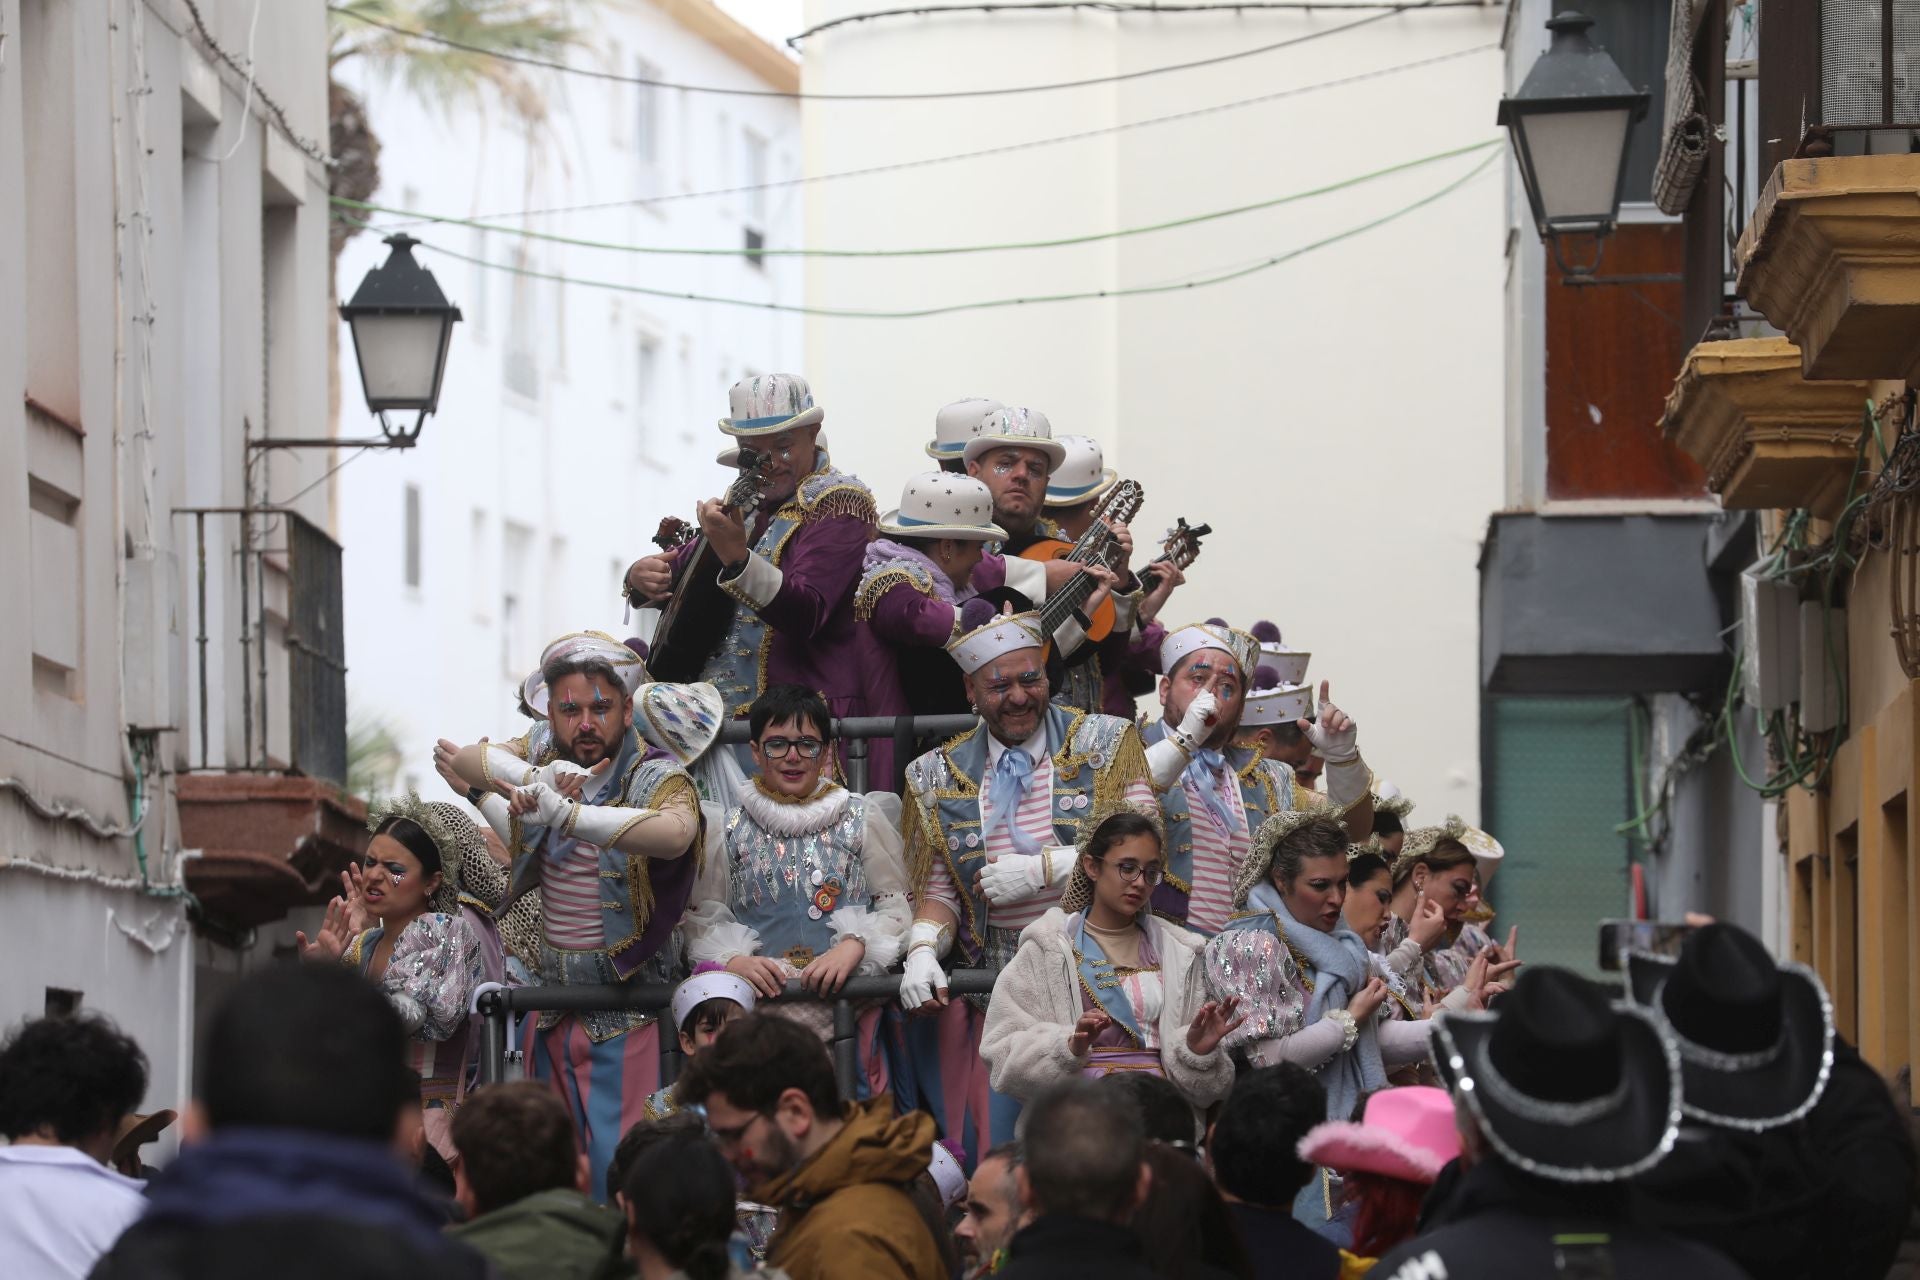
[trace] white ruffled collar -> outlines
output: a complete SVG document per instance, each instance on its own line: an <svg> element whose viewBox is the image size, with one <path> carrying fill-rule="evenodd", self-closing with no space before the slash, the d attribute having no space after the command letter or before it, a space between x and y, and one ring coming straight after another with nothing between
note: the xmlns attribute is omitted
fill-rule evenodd
<svg viewBox="0 0 1920 1280"><path fill-rule="evenodd" d="M764 790L760 779L756 777L751 785L741 789L739 796L741 807L748 816L770 834L783 837L796 837L817 833L839 821L851 799L851 792L831 781L824 778L811 798L796 802L773 796Z"/></svg>

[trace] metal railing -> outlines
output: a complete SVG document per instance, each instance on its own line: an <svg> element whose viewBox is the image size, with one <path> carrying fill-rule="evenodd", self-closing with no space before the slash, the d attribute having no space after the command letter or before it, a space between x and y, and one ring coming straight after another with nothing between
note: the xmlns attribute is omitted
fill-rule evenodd
<svg viewBox="0 0 1920 1280"><path fill-rule="evenodd" d="M479 993L475 1003L481 1022L479 1084L492 1084L504 1080L508 1059L509 1025L515 1016L526 1013L628 1011L658 1014L670 1007L674 986L665 984L504 987L490 986ZM833 1034L829 1046L842 1097L853 1097L858 1076L856 1003L882 999L897 1001L901 975L850 978L829 1000L833 1002ZM948 974L950 997L991 994L997 973L979 969L960 969ZM671 1084L679 1073L682 1058L676 1030L664 1021L659 1024L660 1084ZM816 1002L824 999L795 980L787 983L781 1001Z"/></svg>
<svg viewBox="0 0 1920 1280"><path fill-rule="evenodd" d="M886 716L852 717L834 720L832 731L835 739L845 743L846 785L851 792L869 791L868 740L889 737L894 745L894 777L888 780L887 789L897 792L901 789L901 772L914 755L914 749L920 738L928 736L946 737L970 730L980 722L972 713L934 716ZM722 726L719 741L728 744L742 744L751 740L750 724L745 720L733 720Z"/></svg>

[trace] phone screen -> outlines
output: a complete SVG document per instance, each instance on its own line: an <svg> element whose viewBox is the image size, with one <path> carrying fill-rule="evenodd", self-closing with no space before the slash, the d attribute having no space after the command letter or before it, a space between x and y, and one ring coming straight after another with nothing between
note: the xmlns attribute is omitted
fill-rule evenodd
<svg viewBox="0 0 1920 1280"><path fill-rule="evenodd" d="M1676 956L1692 926L1684 923L1614 919L1601 921L1599 931L1599 966L1603 971L1614 972L1623 968L1623 953L1632 950L1645 951L1664 956Z"/></svg>

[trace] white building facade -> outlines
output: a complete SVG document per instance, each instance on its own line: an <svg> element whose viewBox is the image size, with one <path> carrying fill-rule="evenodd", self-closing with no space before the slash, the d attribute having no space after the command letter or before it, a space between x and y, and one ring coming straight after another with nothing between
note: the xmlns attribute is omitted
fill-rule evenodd
<svg viewBox="0 0 1920 1280"><path fill-rule="evenodd" d="M1055 430L1100 438L1109 463L1148 491L1136 532L1146 542L1181 516L1216 530L1165 620L1275 620L1360 723L1367 760L1415 799L1424 820L1479 812L1476 558L1487 512L1502 503L1502 163L1494 113L1502 82L1500 6L1466 5L1396 13L1366 7L1113 14L1092 9L943 13L938 0L911 13L837 24L800 40L809 93L923 93L1095 81L1092 85L1010 95L922 101L808 101L806 162L811 177L982 151L987 155L814 183L807 188L807 243L818 248L925 248L1097 237L1078 244L934 257L813 260L806 295L814 307L895 311L1058 295L1167 291L982 308L917 319L810 318L810 366L839 460L888 496L917 469L939 405L972 394L1046 410ZM810 0L805 19L812 29L875 7L863 0Z"/></svg>
<svg viewBox="0 0 1920 1280"><path fill-rule="evenodd" d="M495 109L445 112L343 63L384 149L377 204L482 223L426 225L392 212L372 216L422 239L415 253L465 315L455 330L440 405L414 451L344 467L335 482L345 540L348 689L355 727L390 732L399 764L381 783L445 793L430 764L433 741L518 733L517 691L549 639L580 628L641 635L619 595L625 566L647 553L662 516L693 520L696 500L720 493L728 476L716 463L729 384L751 373L805 368L803 323L767 306L802 302L800 259L744 255L748 246L793 247L802 241L799 187L767 186L800 174L800 125L797 65L706 0L662 0L574 13L593 28L572 64L618 76L745 91L725 96L538 70L528 76L548 105L548 122L529 129ZM347 246L340 269L343 293L387 252L376 234L364 232ZM341 435L364 435L365 413L351 389L343 397ZM617 246L596 248L520 234L527 230ZM687 293L741 299L740 307L690 300ZM699 251L680 255L631 252L633 245Z"/></svg>
<svg viewBox="0 0 1920 1280"><path fill-rule="evenodd" d="M230 911L235 880L255 873L306 894L286 848L212 847L205 803L221 804L228 830L246 832L262 790L314 800L322 791L289 770L326 771L327 735L289 697L298 580L328 556L321 454L259 449L262 439L326 434L326 15L323 0L276 2L249 39L254 4L230 0L0 0L0 485L0 596L0 838L0 1023L75 1008L104 1011L141 1042L152 1063L148 1107L179 1107L190 1086L196 1001L269 949Z"/></svg>

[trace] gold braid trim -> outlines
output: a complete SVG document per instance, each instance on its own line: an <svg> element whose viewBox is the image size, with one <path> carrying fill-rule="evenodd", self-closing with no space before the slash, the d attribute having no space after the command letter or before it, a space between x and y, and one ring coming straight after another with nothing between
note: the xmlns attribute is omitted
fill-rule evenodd
<svg viewBox="0 0 1920 1280"><path fill-rule="evenodd" d="M1138 732L1130 726L1121 734L1113 749L1113 757L1106 768L1096 774L1093 798L1094 808L1117 808L1123 805L1125 793L1133 783L1138 782L1151 786L1150 772L1142 740Z"/></svg>
<svg viewBox="0 0 1920 1280"><path fill-rule="evenodd" d="M834 485L805 501L802 507L804 520L808 522L841 517L853 517L870 526L877 524L877 513L872 494L862 483L849 477L848 482Z"/></svg>
<svg viewBox="0 0 1920 1280"><path fill-rule="evenodd" d="M881 598L895 587L904 583L919 593L932 598L935 594L930 585L924 585L907 570L898 568L885 568L863 582L860 586L854 599L854 615L857 620L870 622L873 610Z"/></svg>
<svg viewBox="0 0 1920 1280"><path fill-rule="evenodd" d="M924 897L933 866L934 855L933 844L937 836L937 819L929 813L917 794L909 789L903 814L905 853L912 896L917 901Z"/></svg>

